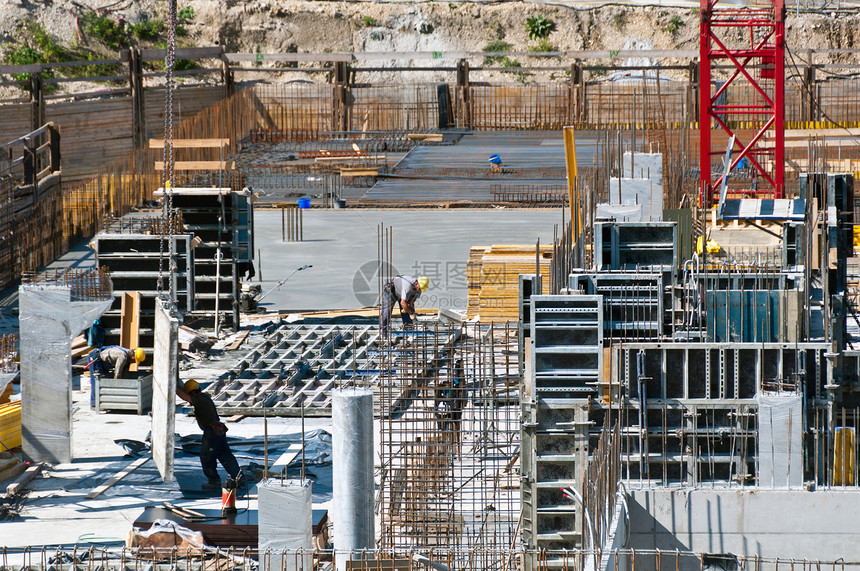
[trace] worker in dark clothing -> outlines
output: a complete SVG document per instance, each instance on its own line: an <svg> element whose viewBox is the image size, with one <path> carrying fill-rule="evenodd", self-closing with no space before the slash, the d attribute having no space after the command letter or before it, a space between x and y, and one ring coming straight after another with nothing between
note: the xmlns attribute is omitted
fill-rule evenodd
<svg viewBox="0 0 860 571"><path fill-rule="evenodd" d="M429 287L429 281L427 277L423 276L416 278L404 275L397 275L385 285L382 297L382 308L380 314L380 320L381 332L383 336L387 335L392 312L395 305L400 308L401 316L404 326L410 326L416 317L414 304L420 296Z"/></svg>
<svg viewBox="0 0 860 571"><path fill-rule="evenodd" d="M238 463L230 448L226 437L227 427L221 422L215 405L210 396L202 391L195 380L189 379L182 388L177 384L177 393L179 397L192 405L198 426L203 430L201 446L200 459L203 471L208 481L202 485L203 489L212 490L221 489L221 482L217 469L218 460L232 479L237 482L241 479L241 471Z"/></svg>
<svg viewBox="0 0 860 571"><path fill-rule="evenodd" d="M89 362L87 366L93 372L102 375L106 373L108 369L113 369L113 375L115 379L124 378L128 376L129 368L132 362L139 364L145 359L145 351L140 347L132 349L127 348L117 345L113 345L95 349L89 353Z"/></svg>

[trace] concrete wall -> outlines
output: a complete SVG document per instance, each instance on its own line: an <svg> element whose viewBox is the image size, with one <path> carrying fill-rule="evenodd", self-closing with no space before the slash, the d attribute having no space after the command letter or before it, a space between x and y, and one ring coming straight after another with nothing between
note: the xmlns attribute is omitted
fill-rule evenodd
<svg viewBox="0 0 860 571"><path fill-rule="evenodd" d="M857 515L860 511L860 489L819 490L812 492L803 490L739 489L701 489L671 490L663 489L630 490L628 496L631 530L628 547L649 549L672 550L676 549L710 553L733 553L737 555L820 560L832 560L843 558L847 561L860 561L860 543L857 539Z"/></svg>
<svg viewBox="0 0 860 571"><path fill-rule="evenodd" d="M173 478L175 434L175 408L178 373L178 332L179 320L174 310L160 299L156 299L156 309L154 334L153 379L151 443L153 459L164 482L171 482Z"/></svg>
<svg viewBox="0 0 860 571"><path fill-rule="evenodd" d="M21 285L19 289L20 360L22 404L22 444L25 455L30 459L54 464L71 462L72 457L71 340L110 307L113 299L102 301L72 301L70 287L50 285Z"/></svg>

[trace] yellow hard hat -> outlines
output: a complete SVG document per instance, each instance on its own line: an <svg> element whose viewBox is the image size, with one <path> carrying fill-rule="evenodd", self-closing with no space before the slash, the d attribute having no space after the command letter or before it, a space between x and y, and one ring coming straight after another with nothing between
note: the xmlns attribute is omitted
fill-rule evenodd
<svg viewBox="0 0 860 571"><path fill-rule="evenodd" d="M425 276L420 276L417 280L421 291L423 292L427 290L429 286L429 279Z"/></svg>
<svg viewBox="0 0 860 571"><path fill-rule="evenodd" d="M138 364L142 362L145 358L145 351L141 348L139 347L134 349L134 358L136 363Z"/></svg>
<svg viewBox="0 0 860 571"><path fill-rule="evenodd" d="M186 393L190 393L195 390L199 388L199 384L196 380L190 379L184 383L184 390Z"/></svg>

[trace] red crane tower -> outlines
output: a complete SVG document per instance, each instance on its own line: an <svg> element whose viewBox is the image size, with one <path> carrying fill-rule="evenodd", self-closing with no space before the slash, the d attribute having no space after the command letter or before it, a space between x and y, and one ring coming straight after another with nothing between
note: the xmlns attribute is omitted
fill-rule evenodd
<svg viewBox="0 0 860 571"><path fill-rule="evenodd" d="M754 198L784 198L784 162L785 0L765 0L761 7L726 6L715 9L720 0L700 0L700 71L699 75L700 105L700 204L706 207L712 203L722 182L722 174L712 174L712 158L724 154L725 148L713 148L712 125L729 136L736 136L731 162L732 169L743 159L747 160L763 183L745 193ZM714 86L712 79L712 65L726 61L731 65L729 76L722 85ZM753 86L739 97L729 98L730 89L744 84ZM737 44L737 39L729 40L732 36L742 35L744 48L727 47L729 43ZM744 121L753 130L738 134L738 127ZM769 129L773 131L773 138L764 136Z"/></svg>

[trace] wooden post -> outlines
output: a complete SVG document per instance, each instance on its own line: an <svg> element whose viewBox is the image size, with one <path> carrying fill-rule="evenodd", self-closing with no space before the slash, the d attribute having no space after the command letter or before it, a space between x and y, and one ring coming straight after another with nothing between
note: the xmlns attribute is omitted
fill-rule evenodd
<svg viewBox="0 0 860 571"><path fill-rule="evenodd" d="M585 85L583 79L583 68L581 60L577 59L571 66L570 72L569 93L569 101L570 123L575 124L585 121L585 115L586 111L585 102Z"/></svg>
<svg viewBox="0 0 860 571"><path fill-rule="evenodd" d="M807 50L807 58L808 64L804 70L804 82L806 86L806 97L805 105L801 106L804 121L815 121L819 119L818 107L816 104L815 90L816 82L816 71L812 61L812 50Z"/></svg>
<svg viewBox="0 0 860 571"><path fill-rule="evenodd" d="M350 111L352 102L351 95L349 91L349 67L347 62L340 61L334 62L333 89L333 117L332 122L334 131L346 131L350 130L351 120L351 115Z"/></svg>
<svg viewBox="0 0 860 571"><path fill-rule="evenodd" d="M457 85L458 111L457 126L471 129L472 125L469 68L469 62L465 59L460 59L457 63L457 69L456 73Z"/></svg>
<svg viewBox="0 0 860 571"><path fill-rule="evenodd" d="M48 131L50 150L50 160L51 172L54 173L61 170L60 136L59 127L52 123L48 127Z"/></svg>
<svg viewBox="0 0 860 571"><path fill-rule="evenodd" d="M229 98L235 91L235 86L234 75L226 56L222 54L222 79L224 86L224 97Z"/></svg>
<svg viewBox="0 0 860 571"><path fill-rule="evenodd" d="M45 108L43 86L42 78L40 72L30 73L30 92L31 114L31 131L37 131L45 122Z"/></svg>
<svg viewBox="0 0 860 571"><path fill-rule="evenodd" d="M693 123L698 121L699 113L699 83L698 60L694 59L689 65L688 73L689 77L688 92L688 101L687 110L688 112L687 123Z"/></svg>
<svg viewBox="0 0 860 571"><path fill-rule="evenodd" d="M142 148L146 145L145 102L143 86L142 60L140 51L137 47L129 49L129 80L132 102L132 140L134 149L138 149Z"/></svg>

